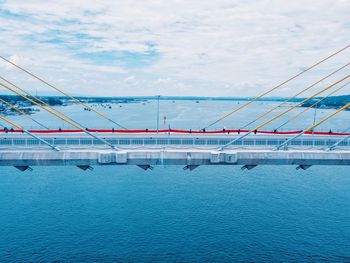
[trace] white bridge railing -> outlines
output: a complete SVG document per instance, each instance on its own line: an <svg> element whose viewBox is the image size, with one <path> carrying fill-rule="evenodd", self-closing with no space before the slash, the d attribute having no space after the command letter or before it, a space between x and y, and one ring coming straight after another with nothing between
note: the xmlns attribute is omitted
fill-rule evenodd
<svg viewBox="0 0 350 263"><path fill-rule="evenodd" d="M145 137L146 138L138 137L117 137L119 138L105 136L104 138L110 143L118 147L125 148L135 148L139 147L152 148L170 147L179 148L216 148L226 144L232 140L232 138L223 138L179 137L159 137L155 138ZM101 141L84 137L65 137L53 138L46 137L42 138L51 144L61 147L79 148L98 147L105 147ZM234 143L228 148L258 148L269 149L284 142L287 137L278 137L274 138L257 136L258 137L248 137ZM340 137L325 137L320 138L316 136L309 136L307 137L302 137L291 142L287 147L294 148L318 148L323 149L334 144L342 138ZM23 138L10 137L8 138L0 138L0 148L10 148L14 147L19 148L32 148L46 146L41 142L32 138L23 137ZM338 147L345 148L350 147L350 141L344 141Z"/></svg>

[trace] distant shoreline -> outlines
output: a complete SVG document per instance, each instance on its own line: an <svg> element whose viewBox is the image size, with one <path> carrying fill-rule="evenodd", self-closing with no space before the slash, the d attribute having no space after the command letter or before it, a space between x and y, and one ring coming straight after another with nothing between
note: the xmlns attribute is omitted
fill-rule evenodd
<svg viewBox="0 0 350 263"><path fill-rule="evenodd" d="M206 100L213 101L248 101L254 99L254 97L216 97L194 96L164 96L160 95L159 100L193 100L208 101ZM110 97L91 97L77 96L76 98L82 99L85 100L118 100L158 100L158 97L159 96L132 96ZM259 101L282 101L286 99L287 98L281 97L270 97L266 98L261 98L257 100ZM299 99L295 99L292 101L300 101L301 99L297 98Z"/></svg>
<svg viewBox="0 0 350 263"><path fill-rule="evenodd" d="M76 96L75 98L80 99L83 103L112 104L139 103L153 100L174 101L249 101L255 99L252 97L215 97L193 96L134 96L112 97L98 97ZM32 114L39 110L38 108L26 99L16 95L0 95L0 98L12 104L18 109L27 113L28 114ZM317 106L317 108L336 109L343 106L350 101L350 95L344 96L335 96L322 100ZM66 106L76 104L75 100L62 96L36 96L51 106ZM5 116L12 115L19 115L19 113L6 104L0 102L0 114ZM284 97L269 97L257 99L257 101L265 101L280 102L288 100ZM302 104L301 107L308 107L323 98L319 97ZM294 98L288 102L301 102L305 98Z"/></svg>
<svg viewBox="0 0 350 263"><path fill-rule="evenodd" d="M121 96L111 97L89 96L74 96L74 97L84 101L131 101L158 100L158 97L159 96ZM223 101L248 101L254 99L254 97L217 97L195 96L164 96L160 95L159 100L200 100ZM69 98L62 96L52 96L54 95L46 96L42 96L38 95L37 97L44 100L54 99L65 100L70 100ZM283 101L288 98L282 97L267 97L258 99L258 101ZM18 100L23 101L24 99L16 95L0 95L1 98L9 98ZM304 98L296 98L291 100L293 102L297 102L302 100Z"/></svg>

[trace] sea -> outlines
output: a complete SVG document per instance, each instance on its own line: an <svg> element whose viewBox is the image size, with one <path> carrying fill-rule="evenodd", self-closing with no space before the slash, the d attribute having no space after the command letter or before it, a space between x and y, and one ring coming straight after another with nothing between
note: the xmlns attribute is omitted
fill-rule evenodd
<svg viewBox="0 0 350 263"><path fill-rule="evenodd" d="M21 172L12 167L0 167L0 262L350 262L350 168L338 166L314 166L305 171L297 170L295 166L259 166L249 171L243 170L238 166L201 166L191 172L183 170L181 166L156 166L154 170L145 171L135 166L97 166L91 171L83 171L75 167L34 167L33 171ZM159 105L159 128L180 128L196 130L205 127L227 113L242 105L245 101L232 101L160 100ZM132 103L90 105L128 128L157 128L157 100ZM214 125L208 129L240 128L280 102L258 102ZM117 126L78 105L56 107L88 128L117 128ZM332 113L334 109L311 109L299 118L283 127L284 130L296 130L304 128ZM350 127L350 112L342 112L320 126L318 130L344 131ZM31 116L53 128L69 128L69 125L41 110ZM298 108L268 125L265 129L273 129L305 108ZM31 129L37 128L36 124L22 116L9 116L11 120ZM250 128L270 118L270 114L250 126ZM277 113L286 109L289 104L273 112Z"/></svg>

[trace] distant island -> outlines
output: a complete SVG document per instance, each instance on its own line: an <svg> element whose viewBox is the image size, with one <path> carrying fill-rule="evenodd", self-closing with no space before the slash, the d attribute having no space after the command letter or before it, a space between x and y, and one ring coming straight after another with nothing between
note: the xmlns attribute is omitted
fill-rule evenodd
<svg viewBox="0 0 350 263"><path fill-rule="evenodd" d="M136 103L146 101L146 99L138 98L119 98L97 97L75 97L84 103L89 104L93 103L98 104L102 104L104 107L111 107L109 104L118 103ZM32 114L40 110L37 106L26 99L20 96L14 95L0 95L0 98L5 101L27 114ZM74 100L66 97L60 96L36 96L41 100L50 106L65 106L75 104L77 103ZM5 116L12 115L16 115L21 114L7 104L0 101L0 114Z"/></svg>
<svg viewBox="0 0 350 263"><path fill-rule="evenodd" d="M318 101L321 100L318 104L314 106L317 108L332 109L336 109L340 108L350 102L350 95L344 95L340 96L332 96L325 99L322 100L322 99L322 97L315 98L310 100L306 102L301 105L303 107L309 107ZM345 110L350 110L349 108Z"/></svg>
<svg viewBox="0 0 350 263"><path fill-rule="evenodd" d="M100 104L107 108L112 108L111 104L138 103L154 100L164 100L177 101L181 100L206 101L249 101L253 99L252 97L208 97L186 96L158 96L151 96L107 97L87 97L77 96L76 98L87 104ZM28 114L32 114L39 110L37 106L34 105L26 99L16 95L0 95L0 98L13 105L18 109ZM346 95L342 96L335 96L325 99L317 105L317 108L340 108L350 101L350 95ZM77 103L72 99L61 96L38 96L39 99L51 106L65 106ZM0 102L0 114L5 116L10 115L16 115L20 113L4 103ZM258 101L284 101L287 99L283 97L270 97L258 99ZM319 97L302 104L301 107L308 107L310 106L322 98L323 97ZM301 102L304 98L296 98L289 101L291 102Z"/></svg>
<svg viewBox="0 0 350 263"><path fill-rule="evenodd" d="M0 98L8 103L12 105L16 108L26 113L27 114L31 114L39 110L35 107L33 107L33 104L24 98L21 97L16 95L0 95ZM18 115L19 113L12 107L1 101L0 102L0 111L1 115ZM44 102L52 106L61 105L62 105L62 101L60 99L53 97L44 97L46 98L41 98Z"/></svg>

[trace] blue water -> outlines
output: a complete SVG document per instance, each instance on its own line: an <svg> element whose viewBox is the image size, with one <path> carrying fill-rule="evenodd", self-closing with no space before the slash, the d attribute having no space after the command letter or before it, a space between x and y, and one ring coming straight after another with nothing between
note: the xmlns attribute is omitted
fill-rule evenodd
<svg viewBox="0 0 350 263"><path fill-rule="evenodd" d="M1 208L0 213L0 257L5 261L74 261L78 262L111 261L144 261L148 262L181 261L319 261L324 260L350 262L350 183L349 168L325 167L295 172L295 167L259 167L250 171L242 171L237 167L200 167L191 173L182 171L179 167L159 167L151 172L145 172L136 167L96 167L93 172L85 172L72 168L45 169L41 167L30 173L17 172L12 168L1 168L0 187Z"/></svg>
<svg viewBox="0 0 350 263"><path fill-rule="evenodd" d="M137 167L127 166L100 166L91 171L84 172L74 167L37 167L31 172L20 172L11 167L0 167L0 262L149 262L230 262L295 261L317 262L321 261L350 262L350 167L312 167L306 171L297 171L293 166L259 166L250 171L241 171L239 167L220 166L200 167L191 172L182 170L179 166L158 166L152 171L144 171ZM184 109L176 115L174 110L166 114L173 116L173 121L185 126L191 123L179 119L190 106L186 103L175 106ZM198 106L198 111L205 115L212 110ZM134 126L135 113L128 123ZM329 124L341 123L340 118ZM12 117L13 120L24 121L18 117ZM215 118L213 113L209 118Z"/></svg>

